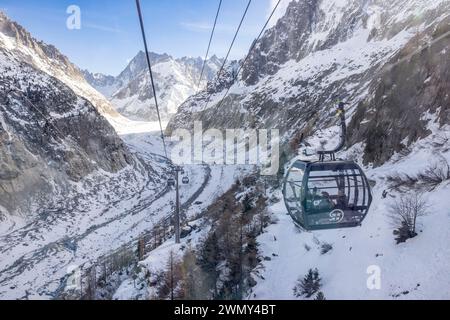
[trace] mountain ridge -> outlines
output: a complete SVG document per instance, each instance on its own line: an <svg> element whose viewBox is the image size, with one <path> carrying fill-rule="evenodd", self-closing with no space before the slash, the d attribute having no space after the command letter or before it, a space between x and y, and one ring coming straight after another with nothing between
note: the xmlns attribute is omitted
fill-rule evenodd
<svg viewBox="0 0 450 320"><path fill-rule="evenodd" d="M0 156L0 219L9 216L22 217L26 222L34 219L36 214L49 207L61 207L76 194L77 185L86 183L92 187L99 180L128 172L130 182L136 180L143 170L108 120L121 118L103 97L85 82L78 68L53 46L37 40L25 29L2 13L0 17ZM137 169L136 173L129 172L133 166Z"/></svg>
<svg viewBox="0 0 450 320"><path fill-rule="evenodd" d="M150 85L146 57L144 51L139 51L137 55L132 59L121 73L116 77L97 73L93 74L86 70L82 72L89 83L109 99L119 113L133 120L142 121L156 121L157 117L154 108L153 94ZM178 110L178 106L198 90L198 84L204 60L200 58L187 57L175 58L166 53L161 54L149 52L152 65L161 112L163 120L167 120ZM207 81L211 81L222 64L223 60L214 55L207 60L200 89L206 85Z"/></svg>

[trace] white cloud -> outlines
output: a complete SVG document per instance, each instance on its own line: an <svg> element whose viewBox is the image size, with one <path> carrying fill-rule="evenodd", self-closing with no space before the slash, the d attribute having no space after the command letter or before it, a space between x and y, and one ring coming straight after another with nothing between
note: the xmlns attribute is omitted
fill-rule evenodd
<svg viewBox="0 0 450 320"><path fill-rule="evenodd" d="M212 26L211 24L200 22L181 22L180 25L184 28L193 31L200 31L202 32L211 30Z"/></svg>
<svg viewBox="0 0 450 320"><path fill-rule="evenodd" d="M82 26L90 29L93 29L106 32L119 33L123 32L119 29L112 27L101 25L89 23L83 23Z"/></svg>
<svg viewBox="0 0 450 320"><path fill-rule="evenodd" d="M213 25L209 23L203 22L181 22L180 25L185 29L196 32L211 32ZM217 24L216 26L216 30L217 32L230 33L234 33L235 31L236 26L234 26L226 24ZM253 31L253 30L247 31L249 30L241 30L242 33Z"/></svg>

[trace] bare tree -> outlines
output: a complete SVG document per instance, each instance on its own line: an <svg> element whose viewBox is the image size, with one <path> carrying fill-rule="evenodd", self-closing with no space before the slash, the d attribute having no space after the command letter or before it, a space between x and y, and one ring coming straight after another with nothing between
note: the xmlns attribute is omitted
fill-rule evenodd
<svg viewBox="0 0 450 320"><path fill-rule="evenodd" d="M170 300L178 300L184 298L184 289L182 263L177 257L175 252L170 251L168 259L165 270L161 271L156 277L157 277L155 284L156 288L156 293L153 299Z"/></svg>
<svg viewBox="0 0 450 320"><path fill-rule="evenodd" d="M402 174L395 174L387 177L387 179L391 185L391 189L401 190L402 189L420 189L428 191L431 191L435 189L440 185L446 181L450 181L450 165L446 159L441 156L439 160L431 164L425 169L417 174L412 175L404 173Z"/></svg>
<svg viewBox="0 0 450 320"><path fill-rule="evenodd" d="M174 280L174 263L175 265L174 258L174 254L171 250L168 264L169 268L169 275L168 273L169 280L170 298L170 300L174 301L174 293L175 289Z"/></svg>
<svg viewBox="0 0 450 320"><path fill-rule="evenodd" d="M416 227L418 218L427 215L429 212L430 206L428 202L420 192L413 192L412 193L402 196L393 203L390 207L389 216L393 224L397 228L393 233L398 236L397 241L398 243L405 242L406 240L417 236Z"/></svg>
<svg viewBox="0 0 450 320"><path fill-rule="evenodd" d="M442 157L441 161L433 164L422 173L420 173L418 177L422 182L425 185L429 186L430 191L436 188L445 181L450 180L450 165L446 159Z"/></svg>

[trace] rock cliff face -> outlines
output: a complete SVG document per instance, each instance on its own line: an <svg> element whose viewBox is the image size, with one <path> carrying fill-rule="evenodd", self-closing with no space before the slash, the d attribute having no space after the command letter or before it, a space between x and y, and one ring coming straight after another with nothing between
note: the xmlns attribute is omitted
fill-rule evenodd
<svg viewBox="0 0 450 320"><path fill-rule="evenodd" d="M120 116L114 109L105 97L88 84L79 68L70 62L68 58L59 52L54 46L47 44L32 37L30 33L17 23L9 19L4 13L0 12L0 47L5 51L7 51L22 61L56 78L65 84L70 88L78 95L87 99L94 105L101 114L108 118L116 118L120 120Z"/></svg>
<svg viewBox="0 0 450 320"><path fill-rule="evenodd" d="M237 82L232 84L230 92L219 110L218 105L225 93L224 87L211 84L209 90L214 93L207 108L207 93L203 92L187 100L169 124L168 133L179 127L191 128L194 121L202 121L204 128L279 128L282 134L285 147L296 136L303 133L306 138L317 131L338 124L334 117L335 102L338 97L349 102L348 117L353 118L349 132L349 144L364 143L366 163L382 164L396 152L418 139L427 135L427 116L438 114L442 123L448 123L446 90L448 92L447 66L449 38L445 35L448 25L450 1L398 0L391 1L379 0L372 1L340 0L299 0L290 2L285 14L271 29L267 30L250 55ZM401 122L404 110L408 110L408 125L395 135L390 134L389 129ZM229 74L222 79L231 79Z"/></svg>
<svg viewBox="0 0 450 320"><path fill-rule="evenodd" d="M53 47L34 40L23 28L7 19L4 15L0 15L0 217L9 214L17 214L28 218L41 209L55 205L76 188L76 184L94 172L107 175L116 173L134 163L134 159L122 141L101 113L108 110L96 107L85 97L96 91L80 85L77 89L75 84L81 77L77 69ZM64 71L64 81L54 77ZM51 65L53 69L49 71Z"/></svg>
<svg viewBox="0 0 450 320"><path fill-rule="evenodd" d="M431 134L430 126L437 120L438 127L450 124L450 22L449 17L435 26L418 35L413 39L391 60L391 64L386 65L379 74L379 80L373 84L371 90L374 94L359 105L357 111L350 124L349 141L353 144L360 142L365 143L365 162L379 165L390 159L395 152L408 152L408 147L414 142Z"/></svg>

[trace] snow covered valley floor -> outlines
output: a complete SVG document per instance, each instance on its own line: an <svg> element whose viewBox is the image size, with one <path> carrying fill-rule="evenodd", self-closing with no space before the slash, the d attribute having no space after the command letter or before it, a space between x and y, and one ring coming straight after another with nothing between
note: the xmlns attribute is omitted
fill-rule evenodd
<svg viewBox="0 0 450 320"><path fill-rule="evenodd" d="M111 180L99 185L92 194L80 194L78 203L72 208L56 212L48 213L27 224L17 225L11 229L2 231L0 235L0 299L51 299L69 270L75 266L93 262L98 258L136 239L144 232L160 221L173 213L173 209L169 204L175 197L174 190L167 188L166 179L169 173L169 165L162 156L162 147L154 125L141 123L133 128L121 128L122 137L143 166L147 168L136 186L131 187L124 182L130 172L134 172L135 168L129 168L123 172L111 176ZM188 216L198 214L233 183L235 178L233 174L235 168L209 168L205 166L193 166L185 168L191 181L189 185L181 187L181 204L188 206ZM116 192L109 192L106 186L112 185Z"/></svg>
<svg viewBox="0 0 450 320"><path fill-rule="evenodd" d="M414 145L408 155L397 155L389 162L378 168L366 168L368 178L374 182L372 207L361 228L314 232L299 231L288 215L279 190L274 190L271 198L276 200L268 207L272 222L257 239L260 264L251 273L255 283L247 297L249 299L304 299L294 295L294 288L298 280L304 277L308 270L318 268L322 281L322 291L327 299L450 299L450 249L448 245L450 237L450 182L445 181L433 189L425 189L425 195L431 206L430 214L419 219L418 236L401 244L396 244L393 227L388 215L390 205L401 196L401 191L393 189L388 177L399 173L413 176L425 170L436 161L450 161L450 153L446 144L438 143L448 131L430 129L436 133ZM82 195L80 205L63 212L44 215L31 223L3 232L0 237L0 299L52 299L70 267L90 263L122 246L134 241L161 220L171 215L174 209L168 204L174 200L174 192L166 188L165 179L155 180L154 176L166 177L169 171L162 155L162 146L156 133L156 127L142 123L133 129L123 128L121 136L143 165L151 164L151 169L141 178L138 192L120 184L121 177L126 177L126 171L110 178L124 193L117 198L100 187L98 193ZM139 265L151 273L165 268L172 252L182 257L187 247L194 248L204 240L211 228L202 221L201 215L216 199L229 190L236 180L250 174L249 168L230 166L187 166L187 170L191 183L182 187L182 203L187 205L186 217L194 225L205 226L183 238L180 246L170 239L146 255ZM123 277L113 292L113 299L147 299L152 294L151 289L136 284L136 279ZM374 289L368 285L375 269L380 271L380 289ZM357 145L340 156L353 157L361 147ZM332 136L335 128L329 128L321 137ZM150 134L143 128L150 128Z"/></svg>

